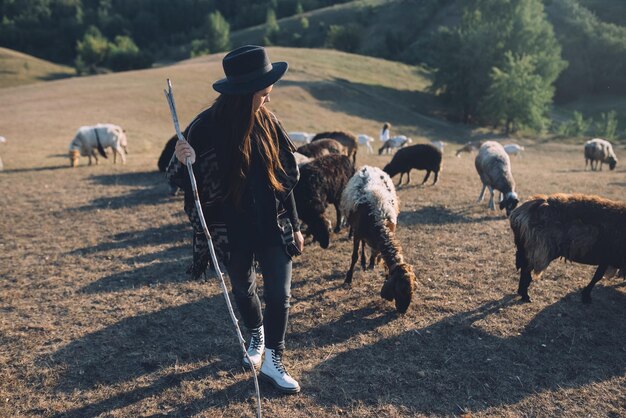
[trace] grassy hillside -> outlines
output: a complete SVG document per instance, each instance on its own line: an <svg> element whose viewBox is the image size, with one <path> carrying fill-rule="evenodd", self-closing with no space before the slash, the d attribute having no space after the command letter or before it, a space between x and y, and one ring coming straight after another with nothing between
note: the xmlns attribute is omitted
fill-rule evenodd
<svg viewBox="0 0 626 418"><path fill-rule="evenodd" d="M12 50L0 47L0 88L22 85L68 77L75 75L75 70L69 67L55 64L35 57Z"/></svg>
<svg viewBox="0 0 626 418"><path fill-rule="evenodd" d="M64 152L78 126L100 122L118 123L127 129L131 149L156 155L172 130L170 118L163 97L162 89L168 76L173 80L181 124L187 124L195 114L217 97L209 82L222 76L221 55L203 57L161 68L56 81L42 86L24 86L18 91L0 91L0 113L5 114L20 114L20 119L1 118L0 131L8 140L7 151L15 151L16 162L4 157L5 167L29 165L32 155L23 155L16 150L25 145L38 157ZM271 48L271 59L289 61L290 69L284 80L277 84L271 107L283 120L287 129L317 132L330 129L344 129L376 136L384 121L394 124L394 132L413 136L417 139L428 134L448 141L461 142L470 133L464 129L435 118L438 110L437 99L423 91L429 83L427 72L403 64L327 50ZM50 101L56 104L43 111L53 124L44 126L31 122L40 117L41 108L36 104L42 101Z"/></svg>
<svg viewBox="0 0 626 418"><path fill-rule="evenodd" d="M166 77L171 77L182 125L216 97L209 84L222 75L220 54L157 69L54 81L0 90L0 133L9 140L0 149L5 169L0 175L0 417L125 417L148 416L254 417L252 375L240 366L241 355L217 280L191 281L184 272L191 261L191 231L180 196L170 197L163 174L156 171L156 161L173 128L163 93ZM454 146L448 144L437 186L416 186L424 173L413 171L413 184L397 189L400 205L396 238L417 276L417 287L408 313L400 315L379 294L385 273L382 265L366 272L357 267L351 289L341 285L353 250L346 228L331 237L331 248L325 251L308 239L302 256L294 259L291 307L284 362L303 387L300 395L282 396L267 384L260 384L264 416L282 418L334 417L509 416L623 416L626 373L623 345L626 340L626 294L623 280L605 279L595 286L592 306L581 304L579 291L592 278L594 267L556 261L530 289L533 304L519 303L513 241L507 217L475 201L481 188L472 156L454 157ZM435 119L437 103L421 89L428 84L427 74L402 64L331 51L270 48L271 58L290 62L290 71L274 90L270 104L289 129L314 131L341 128L376 135L384 119L394 123L393 132L413 134L420 140L465 141L474 133ZM527 140L525 155L511 160L517 191L523 200L534 193L584 192L622 200L626 189L623 147L615 147L620 163L615 171L585 172L581 145L543 144ZM66 149L78 125L112 121L126 127L130 152L126 166L101 159L100 165L69 168ZM361 146L356 163L384 167L391 155L368 155ZM334 222L334 207L326 212Z"/></svg>

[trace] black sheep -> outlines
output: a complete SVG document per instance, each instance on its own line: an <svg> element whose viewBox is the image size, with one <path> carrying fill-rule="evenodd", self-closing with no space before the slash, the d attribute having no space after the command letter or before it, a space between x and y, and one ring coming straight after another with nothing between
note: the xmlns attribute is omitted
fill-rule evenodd
<svg viewBox="0 0 626 418"><path fill-rule="evenodd" d="M347 156L336 154L330 154L318 158L300 167L300 179L295 189L294 194L300 219L307 225L309 233L313 235L314 240L318 241L322 248L328 248L330 241L330 228L331 222L324 216L327 206L332 203L335 207L337 216L336 232L340 231L342 218L340 208L340 203L342 192L355 170L350 160Z"/></svg>
<svg viewBox="0 0 626 418"><path fill-rule="evenodd" d="M158 163L158 167L160 172L165 172L170 161L174 153L177 139L176 134L170 139L168 140L159 158Z"/></svg>
<svg viewBox="0 0 626 418"><path fill-rule="evenodd" d="M403 148L397 151L390 162L383 169L391 178L400 172L401 176L397 186L401 186L403 174L407 174L407 184L410 184L410 173L411 169L426 170L427 172L422 183L423 184L427 181L432 170L435 174L433 185L437 183L438 179L438 175L442 166L442 153L440 149L430 144L418 144Z"/></svg>

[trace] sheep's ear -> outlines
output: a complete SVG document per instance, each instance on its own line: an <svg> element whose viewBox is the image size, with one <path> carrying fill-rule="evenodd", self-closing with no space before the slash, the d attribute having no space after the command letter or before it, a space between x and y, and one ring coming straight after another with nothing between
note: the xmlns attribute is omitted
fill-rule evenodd
<svg viewBox="0 0 626 418"><path fill-rule="evenodd" d="M382 286L380 294L382 298L386 300L391 301L394 299L394 292L393 294L395 280L391 279L393 278L388 278Z"/></svg>

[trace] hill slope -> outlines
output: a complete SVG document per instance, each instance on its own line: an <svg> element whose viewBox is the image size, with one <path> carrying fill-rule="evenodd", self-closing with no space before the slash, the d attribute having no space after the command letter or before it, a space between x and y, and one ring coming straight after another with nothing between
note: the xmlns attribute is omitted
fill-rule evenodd
<svg viewBox="0 0 626 418"><path fill-rule="evenodd" d="M0 91L0 113L5 114L20 114L20 119L0 121L0 132L11 140L5 149L10 153L19 144L29 146L32 154L23 157L16 149L15 163L28 165L34 154L57 154L65 150L78 126L100 122L116 123L127 129L131 151L150 152L156 160L163 144L172 133L172 124L162 91L167 77L173 80L181 124L187 124L195 114L214 100L216 94L211 87L211 82L223 76L220 55L211 55L183 62L172 66L153 69L62 80L40 85ZM423 91L429 84L427 72L403 64L329 50L272 48L268 51L273 61L289 61L290 69L285 78L277 84L270 107L281 117L287 129L317 132L330 129L346 129L375 136L385 121L391 122L396 133L461 141L469 131L435 118L438 109L436 99ZM51 123L45 125L31 123L43 114ZM45 101L54 102L56 106L43 106ZM7 169L11 162L5 158Z"/></svg>
<svg viewBox="0 0 626 418"><path fill-rule="evenodd" d="M0 47L0 88L29 84L43 81L69 77L75 75L75 70L69 67L55 64L20 52Z"/></svg>

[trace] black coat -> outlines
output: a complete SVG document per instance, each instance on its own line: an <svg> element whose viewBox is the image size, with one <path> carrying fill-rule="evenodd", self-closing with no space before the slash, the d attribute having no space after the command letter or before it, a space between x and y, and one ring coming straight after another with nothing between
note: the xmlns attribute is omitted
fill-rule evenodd
<svg viewBox="0 0 626 418"><path fill-rule="evenodd" d="M229 209L225 200L227 185L226 173L230 172L228 158L220 140L228 137L226 127L214 118L213 109L209 108L198 115L185 131L184 135L196 152L196 161L193 166L203 212L220 264L227 265L231 249L229 238L228 222L224 213L225 206ZM298 216L292 192L299 178L299 173L293 152L295 148L277 119L272 115L277 125L279 152L279 159L285 172L279 170L274 174L283 187L284 191L275 191L276 211L271 216L276 218L276 222L285 251L289 254L289 247L294 245L293 233L298 227ZM196 279L206 270L210 256L207 242L198 216L186 166L178 161L174 154L167 170L167 177L170 183L185 190L185 210L193 228L193 263L188 272Z"/></svg>

